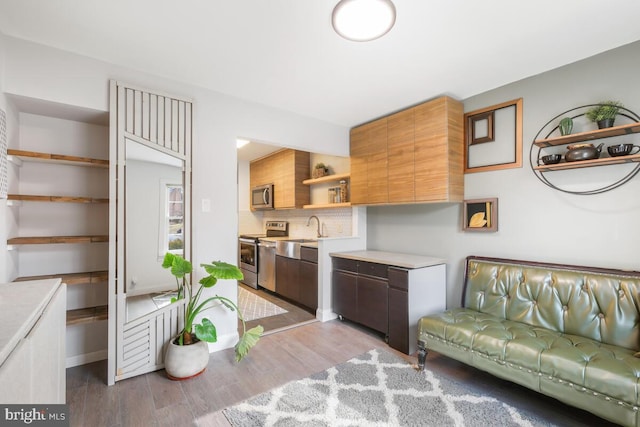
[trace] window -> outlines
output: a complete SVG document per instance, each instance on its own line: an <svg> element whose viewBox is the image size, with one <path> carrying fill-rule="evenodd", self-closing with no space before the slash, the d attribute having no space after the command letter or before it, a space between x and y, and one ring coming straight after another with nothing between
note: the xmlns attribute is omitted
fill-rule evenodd
<svg viewBox="0 0 640 427"><path fill-rule="evenodd" d="M184 197L182 185L164 183L162 190L162 196L164 207L161 211L163 215L160 222L160 255L164 257L164 253L169 252L177 254L183 254L184 246Z"/></svg>

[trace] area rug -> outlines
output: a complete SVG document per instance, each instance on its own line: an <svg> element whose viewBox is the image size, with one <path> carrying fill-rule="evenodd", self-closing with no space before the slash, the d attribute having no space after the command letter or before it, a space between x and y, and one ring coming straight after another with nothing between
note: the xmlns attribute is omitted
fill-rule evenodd
<svg viewBox="0 0 640 427"><path fill-rule="evenodd" d="M272 316L287 313L287 310L274 304L258 295L239 286L238 302L238 306L242 314L245 321L249 321Z"/></svg>
<svg viewBox="0 0 640 427"><path fill-rule="evenodd" d="M490 396L444 377L427 369L421 373L406 361L386 351L372 350L349 361L307 378L292 382L224 410L223 413L232 426L239 427L274 426L365 426L369 427L398 426L546 426L552 425L530 413L525 413Z"/></svg>

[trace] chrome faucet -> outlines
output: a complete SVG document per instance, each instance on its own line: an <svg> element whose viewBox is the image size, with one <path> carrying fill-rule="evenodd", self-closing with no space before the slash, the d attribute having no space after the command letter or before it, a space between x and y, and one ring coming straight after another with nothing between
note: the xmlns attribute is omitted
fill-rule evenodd
<svg viewBox="0 0 640 427"><path fill-rule="evenodd" d="M308 218L307 226L310 226L311 222L312 219L315 218L317 222L317 236L318 238L322 237L320 227L320 221L317 216L313 215Z"/></svg>

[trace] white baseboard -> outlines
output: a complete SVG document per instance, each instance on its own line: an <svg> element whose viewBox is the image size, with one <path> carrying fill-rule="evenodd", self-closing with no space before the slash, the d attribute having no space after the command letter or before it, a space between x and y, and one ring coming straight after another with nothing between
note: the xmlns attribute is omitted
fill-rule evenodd
<svg viewBox="0 0 640 427"><path fill-rule="evenodd" d="M319 321L324 322L335 319L338 317L332 310L323 310L319 308L316 311L316 319L321 320Z"/></svg>
<svg viewBox="0 0 640 427"><path fill-rule="evenodd" d="M66 368L69 368L90 363L98 361L108 359L108 353L107 349L98 351L69 357L66 358Z"/></svg>

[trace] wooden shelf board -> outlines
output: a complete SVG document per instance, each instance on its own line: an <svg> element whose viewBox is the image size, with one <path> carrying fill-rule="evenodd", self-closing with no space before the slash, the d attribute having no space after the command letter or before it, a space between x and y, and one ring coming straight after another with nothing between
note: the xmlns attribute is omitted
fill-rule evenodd
<svg viewBox="0 0 640 427"><path fill-rule="evenodd" d="M318 178L307 179L303 181L303 184L308 185L337 181L350 178L350 173L344 173L342 174L338 174L328 175Z"/></svg>
<svg viewBox="0 0 640 427"><path fill-rule="evenodd" d="M305 205L304 204L303 209L318 209L331 208L335 208L350 207L352 203L348 202L343 203L317 204Z"/></svg>
<svg viewBox="0 0 640 427"><path fill-rule="evenodd" d="M93 307L80 309L68 310L66 314L66 325L75 325L88 323L95 322L108 319L108 305Z"/></svg>
<svg viewBox="0 0 640 427"><path fill-rule="evenodd" d="M89 235L87 236L52 236L30 237L18 237L7 239L7 245L41 244L66 244L85 243L108 242L110 236L106 235Z"/></svg>
<svg viewBox="0 0 640 427"><path fill-rule="evenodd" d="M16 278L13 282L18 282L34 280L38 280L56 278L61 278L62 282L68 285L73 285L95 283L104 282L108 280L108 271L93 271L89 272L74 273L60 274L56 274L36 276L28 276Z"/></svg>
<svg viewBox="0 0 640 427"><path fill-rule="evenodd" d="M80 203L87 204L108 203L110 199L106 198L76 197L72 196L52 196L36 195L32 195L8 194L8 200L19 201L53 202L60 203Z"/></svg>
<svg viewBox="0 0 640 427"><path fill-rule="evenodd" d="M80 166L86 166L104 168L108 168L109 164L109 160L98 159L83 157L55 154L11 149L7 149L7 156L13 156L24 162L30 161L41 162L49 162Z"/></svg>
<svg viewBox="0 0 640 427"><path fill-rule="evenodd" d="M543 172L559 170L565 170L583 168L597 166L613 165L618 164L634 162L640 162L640 154L635 154L633 155L601 158L597 159L571 162L563 162L556 164L535 166L534 169Z"/></svg>
<svg viewBox="0 0 640 427"><path fill-rule="evenodd" d="M562 145L579 142L631 134L640 132L640 123L632 123L624 125L611 127L612 128L601 129L573 134L546 139L538 140L534 141L534 144L539 147L546 147Z"/></svg>

